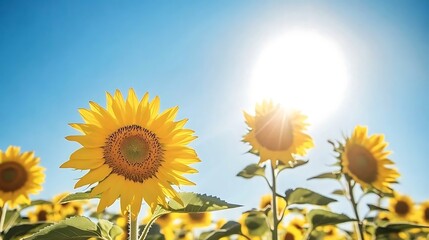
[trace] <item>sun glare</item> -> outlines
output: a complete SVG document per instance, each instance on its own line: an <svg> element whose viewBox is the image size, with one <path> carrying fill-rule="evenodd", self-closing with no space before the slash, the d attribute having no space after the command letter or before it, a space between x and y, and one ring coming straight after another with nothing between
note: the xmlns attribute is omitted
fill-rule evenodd
<svg viewBox="0 0 429 240"><path fill-rule="evenodd" d="M344 57L335 42L315 32L309 31L294 31L286 34L270 42L262 50L253 70L251 84L251 94L252 102L256 102L264 99L271 99L284 105L285 107L298 109L308 116L311 123L319 122L325 118L336 109L341 101L345 90L347 79L347 72Z"/></svg>

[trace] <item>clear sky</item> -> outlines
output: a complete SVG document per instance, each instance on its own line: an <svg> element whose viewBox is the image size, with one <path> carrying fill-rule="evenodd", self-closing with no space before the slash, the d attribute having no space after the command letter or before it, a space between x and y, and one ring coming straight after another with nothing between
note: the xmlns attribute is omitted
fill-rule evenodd
<svg viewBox="0 0 429 240"><path fill-rule="evenodd" d="M190 118L187 127L195 130L199 137L193 144L203 162L193 165L201 172L188 176L198 185L187 190L216 195L231 202L245 204L245 208L221 213L217 216L234 215L257 205L261 194L269 192L262 179L243 180L234 175L247 165L257 161L256 157L245 154L249 147L240 140L247 130L241 112L250 107L249 81L257 56L267 42L286 31L295 28L314 30L336 41L344 53L350 77L345 95L335 112L309 130L317 147L309 152L310 163L303 167L282 174L280 178L280 191L303 185L327 195L338 186L332 181L308 182L304 180L323 171L333 170L326 165L333 162L331 149L325 140L341 138L343 132L347 134L358 124L369 125L369 133L384 133L396 165L402 175L395 189L420 201L429 199L428 182L429 112L429 1L424 1L220 1L0 1L0 149L6 149L8 145L19 145L24 150L34 150L47 170L43 193L35 198L47 198L64 191L73 191L73 185L83 173L59 167L79 145L63 138L76 132L66 124L81 121L77 108L87 108L90 100L105 105L105 91L112 92L116 89L126 91L132 86L140 97L147 91L153 96L160 96L162 109L180 105L179 119Z"/></svg>

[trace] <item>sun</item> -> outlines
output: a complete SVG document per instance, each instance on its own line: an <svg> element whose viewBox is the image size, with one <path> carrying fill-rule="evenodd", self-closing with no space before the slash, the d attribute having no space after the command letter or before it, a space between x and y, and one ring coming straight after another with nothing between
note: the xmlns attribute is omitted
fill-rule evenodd
<svg viewBox="0 0 429 240"><path fill-rule="evenodd" d="M268 98L280 103L288 108L294 108L309 116L309 121L313 124L324 119L338 107L344 94L348 77L345 58L337 44L332 40L314 31L295 30L287 33L271 41L262 49L253 69L250 88L251 102L257 102Z"/></svg>

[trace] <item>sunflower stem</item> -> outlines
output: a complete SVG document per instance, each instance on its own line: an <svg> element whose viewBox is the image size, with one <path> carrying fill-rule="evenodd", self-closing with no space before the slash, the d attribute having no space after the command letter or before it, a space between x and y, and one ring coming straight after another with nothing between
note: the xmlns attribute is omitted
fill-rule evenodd
<svg viewBox="0 0 429 240"><path fill-rule="evenodd" d="M278 228L279 222L277 212L277 203L276 198L277 200L276 184L276 180L275 167L271 164L272 183L271 187L272 193L272 202L273 220L272 239L274 240L278 240Z"/></svg>
<svg viewBox="0 0 429 240"><path fill-rule="evenodd" d="M357 220L359 236L358 237L359 240L363 240L364 235L363 232L363 227L358 213L357 204L355 200L354 193L353 189L354 185L352 185L350 178L349 178L346 176L350 198L350 200L352 204L355 216Z"/></svg>
<svg viewBox="0 0 429 240"><path fill-rule="evenodd" d="M303 238L301 239L305 240L309 240L312 232L313 230L313 229L311 226L306 232Z"/></svg>
<svg viewBox="0 0 429 240"><path fill-rule="evenodd" d="M0 221L0 233L2 233L4 229L3 229L4 227L5 219L7 211L7 204L5 203L2 208L2 211ZM1 239L2 239L1 235L0 238Z"/></svg>
<svg viewBox="0 0 429 240"><path fill-rule="evenodd" d="M129 240L137 240L138 238L138 230L137 232L138 227L137 220L137 215L134 220L131 212L130 210L129 217L129 227L130 225L129 232Z"/></svg>
<svg viewBox="0 0 429 240"><path fill-rule="evenodd" d="M145 226L141 236L140 236L139 240L144 240L147 236L152 225L156 220L157 219L162 215L164 214L156 214L158 215L154 215Z"/></svg>

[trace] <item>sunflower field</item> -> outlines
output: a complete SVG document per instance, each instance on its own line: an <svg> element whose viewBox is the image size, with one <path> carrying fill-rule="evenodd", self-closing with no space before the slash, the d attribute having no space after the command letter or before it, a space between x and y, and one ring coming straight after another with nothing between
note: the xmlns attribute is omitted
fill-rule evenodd
<svg viewBox="0 0 429 240"><path fill-rule="evenodd" d="M86 171L73 187L80 190L74 193L64 192L50 199L37 199L36 195L41 191L44 181L44 169L39 158L32 151L22 152L19 146L11 146L0 152L0 204L1 208L0 235L2 240L25 239L127 239L131 240L156 239L176 240L181 239L282 239L286 240L307 239L355 239L359 240L380 239L429 239L429 201L416 204L411 197L394 191L400 173L392 159L383 134L369 134L367 126L356 126L353 132L338 140L329 140L335 162L331 167L331 171L308 177L309 181L330 181L339 187L332 194L335 198L329 197L314 190L300 187L282 192L277 188L278 175L309 163L305 158L308 150L314 147L312 137L306 133L307 125L306 116L298 110L288 109L270 100L256 104L254 113L244 112L244 120L248 130L241 140L250 147L248 153L260 160L244 167L236 176L245 179L256 178L266 182L269 193L260 197L260 204L251 209L243 209L240 219L213 219L211 212L236 208L241 206L207 194L178 191L179 186L199 184L187 179L184 175L198 173L191 165L201 162L196 151L187 144L196 139L193 130L184 127L188 119L176 120L178 106L160 111L160 97L151 98L147 92L140 99L134 90L130 89L126 98L120 91L106 94L106 108L92 101L87 109L78 109L84 123L69 124L79 133L65 138L81 144L60 167ZM332 210L329 205L338 201L349 202L351 215ZM119 213L109 208L117 199L120 203ZM140 209L146 203L150 210L145 213ZM371 203L361 201L372 194Z"/></svg>

